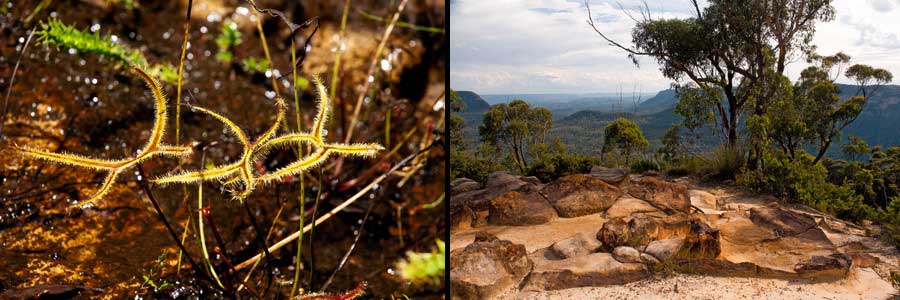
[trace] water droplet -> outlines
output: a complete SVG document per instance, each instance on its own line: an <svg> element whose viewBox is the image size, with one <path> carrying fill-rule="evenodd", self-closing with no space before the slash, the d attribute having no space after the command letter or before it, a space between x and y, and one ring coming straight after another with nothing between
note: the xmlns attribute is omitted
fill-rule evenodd
<svg viewBox="0 0 900 300"><path fill-rule="evenodd" d="M94 24L90 27L90 31L93 32L99 31L98 30L102 27L100 26L102 25L94 23L96 24Z"/></svg>
<svg viewBox="0 0 900 300"><path fill-rule="evenodd" d="M19 36L18 43L20 43L20 44L25 42L25 38L24 37L20 37Z"/></svg>
<svg viewBox="0 0 900 300"><path fill-rule="evenodd" d="M273 99L275 97L276 93L273 91L266 91L265 94L266 97L270 99Z"/></svg>
<svg viewBox="0 0 900 300"><path fill-rule="evenodd" d="M270 70L266 70L265 74L266 78L270 78L272 75L272 71Z"/></svg>
<svg viewBox="0 0 900 300"><path fill-rule="evenodd" d="M221 82L217 80L215 81L214 82L214 89L219 89L221 86Z"/></svg>
<svg viewBox="0 0 900 300"><path fill-rule="evenodd" d="M172 33L169 31L167 31L163 33L162 37L167 40L171 37Z"/></svg>
<svg viewBox="0 0 900 300"><path fill-rule="evenodd" d="M54 11L50 13L50 15L52 18L56 18L58 15L59 14L55 11ZM9 7L11 8L12 7L12 3L9 3L8 6Z"/></svg>
<svg viewBox="0 0 900 300"><path fill-rule="evenodd" d="M110 38L111 41L114 42L114 43L118 41L118 37L115 35L111 35Z"/></svg>
<svg viewBox="0 0 900 300"><path fill-rule="evenodd" d="M187 55L186 55L188 60L192 60L194 56L193 53L187 53Z"/></svg>
<svg viewBox="0 0 900 300"><path fill-rule="evenodd" d="M208 15L207 16L207 21L212 23L213 22L217 22L221 20L221 16L216 13L212 13Z"/></svg>
<svg viewBox="0 0 900 300"><path fill-rule="evenodd" d="M441 100L439 100L434 104L433 111L437 111L435 112L442 110L444 107L444 102L442 98Z"/></svg>
<svg viewBox="0 0 900 300"><path fill-rule="evenodd" d="M375 80L374 76L371 75L367 77L369 78L367 79L369 83L375 82L373 81Z"/></svg>
<svg viewBox="0 0 900 300"><path fill-rule="evenodd" d="M235 8L235 12L241 15L246 15L249 13L249 9L245 7L242 6Z"/></svg>
<svg viewBox="0 0 900 300"><path fill-rule="evenodd" d="M97 103L99 102L99 98L95 96L94 97L93 96L91 100L93 103Z"/></svg>
<svg viewBox="0 0 900 300"><path fill-rule="evenodd" d="M77 50L73 48L69 48L68 51L69 54L71 55L75 55L77 52Z"/></svg>
<svg viewBox="0 0 900 300"><path fill-rule="evenodd" d="M393 268L388 268L387 271L387 273L391 275L395 275L396 272L395 272Z"/></svg>
<svg viewBox="0 0 900 300"><path fill-rule="evenodd" d="M389 71L392 69L392 65L390 63L387 59L382 59L380 62L381 69L384 71Z"/></svg>
<svg viewBox="0 0 900 300"><path fill-rule="evenodd" d="M92 80L91 78L91 83L95 85L98 83L98 79L97 78L93 78Z"/></svg>
<svg viewBox="0 0 900 300"><path fill-rule="evenodd" d="M36 115L36 114L33 110L31 113L30 111L30 115L33 119Z"/></svg>
<svg viewBox="0 0 900 300"><path fill-rule="evenodd" d="M200 28L200 32L205 34L206 33L208 32L208 28L205 26L201 26Z"/></svg>

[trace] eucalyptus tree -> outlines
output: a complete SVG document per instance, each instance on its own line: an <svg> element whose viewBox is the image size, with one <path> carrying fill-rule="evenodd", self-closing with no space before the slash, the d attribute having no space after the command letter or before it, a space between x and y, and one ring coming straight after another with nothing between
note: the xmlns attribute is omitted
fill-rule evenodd
<svg viewBox="0 0 900 300"><path fill-rule="evenodd" d="M531 108L529 104L522 100L516 99L509 103L494 104L485 114L482 123L479 127L479 132L482 142L499 147L508 152L515 166L521 173L525 173L531 160L529 152L533 146L545 143L547 134L552 126L552 114L547 108Z"/></svg>

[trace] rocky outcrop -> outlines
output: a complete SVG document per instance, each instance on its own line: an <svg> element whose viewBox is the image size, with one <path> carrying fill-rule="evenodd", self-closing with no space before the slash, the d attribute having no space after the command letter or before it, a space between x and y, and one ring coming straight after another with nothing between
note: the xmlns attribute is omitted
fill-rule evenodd
<svg viewBox="0 0 900 300"><path fill-rule="evenodd" d="M669 214L678 213L687 213L690 208L690 199L686 185L664 181L654 177L643 177L638 180L626 188L626 193L635 198L643 200L649 203L655 207Z"/></svg>
<svg viewBox="0 0 900 300"><path fill-rule="evenodd" d="M836 279L844 277L850 269L852 260L850 256L842 253L837 253L827 256L814 256L809 259L801 261L794 266L794 271L803 277L819 279Z"/></svg>
<svg viewBox="0 0 900 300"><path fill-rule="evenodd" d="M603 180L603 181L612 185L619 186L628 178L628 170L621 168L608 168L600 166L593 166L590 171L589 175L592 177Z"/></svg>
<svg viewBox="0 0 900 300"><path fill-rule="evenodd" d="M514 226L541 224L554 220L558 217L555 209L540 194L534 193L525 193L513 191L494 198L490 203L488 219L488 223L496 225L516 225Z"/></svg>
<svg viewBox="0 0 900 300"><path fill-rule="evenodd" d="M541 255L531 255L535 263L535 267L523 283L522 290L531 291L554 290L578 287L622 284L647 278L650 274L645 264L641 263L623 263L618 261L609 253L594 253L589 255L559 260L544 260Z"/></svg>
<svg viewBox="0 0 900 300"><path fill-rule="evenodd" d="M463 248L452 251L450 257L453 265L450 270L452 299L491 299L517 285L533 269L533 264L526 254L524 246L500 240L493 236L484 234L477 236L475 242Z"/></svg>
<svg viewBox="0 0 900 300"><path fill-rule="evenodd" d="M459 178L451 181L451 196L453 196L464 193L472 191L481 189L482 185L474 180L466 178Z"/></svg>
<svg viewBox="0 0 900 300"><path fill-rule="evenodd" d="M532 193L540 189L541 185L537 178L531 177L516 176L504 171L499 171L491 174L483 185L473 180L465 178L454 179L451 183L450 203L451 225L451 231L464 230L473 227L478 227L486 224L486 216L492 199L512 191L519 191L525 193Z"/></svg>
<svg viewBox="0 0 900 300"><path fill-rule="evenodd" d="M556 256L563 258L570 258L587 255L598 251L602 245L595 237L587 233L581 233L571 237L555 242L550 248Z"/></svg>
<svg viewBox="0 0 900 300"><path fill-rule="evenodd" d="M540 191L556 209L561 217L577 217L604 211L612 205L619 196L620 192L618 188L607 183L602 180L587 175L580 174L562 177L544 186Z"/></svg>
<svg viewBox="0 0 900 300"><path fill-rule="evenodd" d="M663 212L646 202L626 195L624 195L616 200L614 204L608 208L605 212L606 217L610 219L621 218L627 218L634 215L641 214L646 214L657 217L662 217L666 215Z"/></svg>
<svg viewBox="0 0 900 300"><path fill-rule="evenodd" d="M640 257L640 252L636 249L631 247L623 246L619 246L621 247L616 247L612 253L614 258L618 261L624 263L641 263L642 261Z"/></svg>
<svg viewBox="0 0 900 300"><path fill-rule="evenodd" d="M684 243L684 238L678 237L675 237L667 239L654 241L649 243L646 247L644 251L660 261L664 261L674 256L681 248Z"/></svg>

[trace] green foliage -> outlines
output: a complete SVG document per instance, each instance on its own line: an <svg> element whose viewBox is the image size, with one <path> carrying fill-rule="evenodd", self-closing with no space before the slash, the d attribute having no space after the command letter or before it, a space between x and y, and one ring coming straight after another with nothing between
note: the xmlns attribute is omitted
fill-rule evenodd
<svg viewBox="0 0 900 300"><path fill-rule="evenodd" d="M655 160L647 159L640 159L631 164L630 168L633 173L645 173L649 171L658 171L662 170L662 166L659 161Z"/></svg>
<svg viewBox="0 0 900 300"><path fill-rule="evenodd" d="M794 160L779 152L768 151L764 157L765 164L760 170L746 171L738 177L738 182L754 190L773 194L791 200L800 202L825 213L831 214L845 220L858 221L873 216L874 211L871 207L864 205L862 197L854 193L852 188L846 185L833 184L827 180L827 171L822 164L814 163L814 157L804 152L798 152Z"/></svg>
<svg viewBox="0 0 900 300"><path fill-rule="evenodd" d="M216 55L217 60L226 63L230 63L233 58L233 48L242 43L241 31L239 31L237 25L233 22L229 21L227 22L223 22L220 30L220 34L216 37L215 41L218 47L218 51Z"/></svg>
<svg viewBox="0 0 900 300"><path fill-rule="evenodd" d="M535 154L538 158L531 164L526 172L527 176L534 176L538 178L543 182L549 182L561 177L574 174L581 174L590 172L591 167L600 163L599 159L592 157L576 154L569 153L562 144L560 140L557 140L552 147L556 149L551 149L545 145L540 145L542 149L537 149L533 152L540 152Z"/></svg>
<svg viewBox="0 0 900 300"><path fill-rule="evenodd" d="M111 59L116 65L126 67L139 67L147 70L149 74L160 77L164 82L175 83L178 77L174 67L168 64L150 65L142 53L138 51L112 41L109 37L101 37L98 32L90 33L65 24L54 17L39 25L41 29L35 32L38 37L38 41L60 48L74 49L80 53L99 55Z"/></svg>
<svg viewBox="0 0 900 300"><path fill-rule="evenodd" d="M605 156L620 157L624 157L626 166L630 163L630 159L632 155L647 149L649 143L638 126L630 120L624 118L620 118L606 126L604 133L604 144L601 151Z"/></svg>
<svg viewBox="0 0 900 300"><path fill-rule="evenodd" d="M445 242L439 239L435 241L436 247L430 252L420 253L411 251L407 252L407 259L401 261L396 264L402 279L409 281L437 285L439 285L443 277L445 269Z"/></svg>
<svg viewBox="0 0 900 300"><path fill-rule="evenodd" d="M157 259L156 265L150 268L148 274L141 274L144 281L141 285L145 284L150 286L156 291L164 289L171 286L173 285L161 278L159 283L155 282L153 278L157 277L165 265L165 261L169 252L163 251Z"/></svg>
<svg viewBox="0 0 900 300"><path fill-rule="evenodd" d="M704 160L700 173L704 178L711 179L725 180L734 179L740 173L742 168L746 165L747 159L745 154L746 150L740 147L720 147L710 153L709 158Z"/></svg>
<svg viewBox="0 0 900 300"><path fill-rule="evenodd" d="M462 178L468 178L484 183L491 173L506 169L497 161L496 156L500 150L492 145L482 144L476 150L460 149L451 148L451 160L450 164L451 172L451 179Z"/></svg>
<svg viewBox="0 0 900 300"><path fill-rule="evenodd" d="M250 72L265 73L268 69L268 61L262 58L249 57L241 61L244 69Z"/></svg>
<svg viewBox="0 0 900 300"><path fill-rule="evenodd" d="M498 147L511 155L513 163L520 173L525 173L532 158L527 153L533 145L544 143L546 136L552 125L552 114L547 108L532 108L525 101L516 99L509 103L494 104L485 114L482 123L479 127L479 132L482 142Z"/></svg>
<svg viewBox="0 0 900 300"><path fill-rule="evenodd" d="M686 156L669 162L664 166L663 171L667 176L677 177L700 174L705 166L705 161L697 156Z"/></svg>

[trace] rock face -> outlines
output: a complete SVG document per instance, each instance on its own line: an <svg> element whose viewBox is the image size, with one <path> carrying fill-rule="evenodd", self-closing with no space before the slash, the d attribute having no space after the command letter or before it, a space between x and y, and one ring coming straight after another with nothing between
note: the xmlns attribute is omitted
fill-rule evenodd
<svg viewBox="0 0 900 300"><path fill-rule="evenodd" d="M649 243L646 247L644 251L660 261L664 261L674 256L681 248L684 243L684 239L680 237L675 237L667 239L654 241Z"/></svg>
<svg viewBox="0 0 900 300"><path fill-rule="evenodd" d="M624 195L614 202L615 203L607 209L605 213L607 218L611 219L616 218L626 218L638 214L646 214L659 217L665 216L665 214L658 209L646 202L626 195Z"/></svg>
<svg viewBox="0 0 900 300"><path fill-rule="evenodd" d="M540 194L534 193L524 193L513 191L497 197L491 200L489 210L488 223L496 225L530 225L546 223L557 218L557 212Z"/></svg>
<svg viewBox="0 0 900 300"><path fill-rule="evenodd" d="M641 263L642 261L640 257L640 253L637 249L630 247L625 246L621 246L615 248L612 254L614 258L620 262L625 263Z"/></svg>
<svg viewBox="0 0 900 300"><path fill-rule="evenodd" d="M632 197L643 200L660 209L669 214L676 213L687 213L690 208L690 199L686 185L676 183L668 182L652 177L644 177L628 187L625 191Z"/></svg>
<svg viewBox="0 0 900 300"><path fill-rule="evenodd" d="M829 278L840 278L845 277L851 266L851 258L846 254L840 253L836 253L828 256L814 256L807 260L804 260L795 265L794 271L804 277L809 277L818 279Z"/></svg>
<svg viewBox="0 0 900 300"><path fill-rule="evenodd" d="M471 228L475 219L475 214L468 206L462 206L457 209L451 212L450 218L451 222L450 227L454 230L465 230Z"/></svg>
<svg viewBox="0 0 900 300"><path fill-rule="evenodd" d="M618 197L620 193L619 189L599 179L586 175L578 174L562 177L544 186L540 191L556 209L561 217L571 218L601 212L609 208Z"/></svg>
<svg viewBox="0 0 900 300"><path fill-rule="evenodd" d="M526 254L525 246L499 240L495 236L485 235L479 235L473 243L461 249L457 249L451 252L452 267L450 268L452 299L492 299L503 292L515 286L531 271L533 264Z"/></svg>
<svg viewBox="0 0 900 300"><path fill-rule="evenodd" d="M618 186L625 181L628 176L628 170L621 168L608 168L600 166L593 166L590 171L590 176L596 178L600 179L612 185Z"/></svg>
<svg viewBox="0 0 900 300"><path fill-rule="evenodd" d="M566 239L555 242L550 248L556 256L563 258L570 258L587 255L598 251L602 245L595 237L587 233L581 233Z"/></svg>
<svg viewBox="0 0 900 300"><path fill-rule="evenodd" d="M465 178L458 178L451 182L451 196L452 196L480 189L483 188L481 184L471 179Z"/></svg>
<svg viewBox="0 0 900 300"><path fill-rule="evenodd" d="M647 267L642 263L622 263L613 258L610 253L594 253L589 255L560 260L543 260L538 256L531 256L535 263L535 267L524 283L522 289L528 291L554 290L578 287L622 284L647 278L650 274Z"/></svg>

